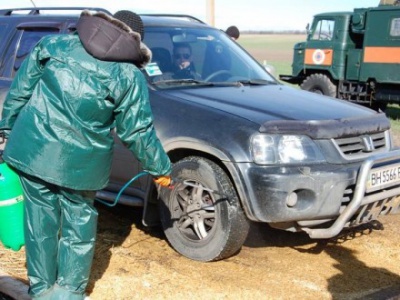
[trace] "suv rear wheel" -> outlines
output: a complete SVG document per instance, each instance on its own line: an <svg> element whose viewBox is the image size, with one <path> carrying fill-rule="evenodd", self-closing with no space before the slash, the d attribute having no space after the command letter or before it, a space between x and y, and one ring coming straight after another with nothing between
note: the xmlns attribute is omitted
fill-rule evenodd
<svg viewBox="0 0 400 300"><path fill-rule="evenodd" d="M172 189L162 189L161 194L162 201L160 209L162 226L169 242L176 251L189 258L201 261L214 261L229 257L239 251L247 236L249 228L249 222L244 213L235 190L229 178L221 168L210 160L198 157L188 157L174 164L172 176L177 181Z"/></svg>

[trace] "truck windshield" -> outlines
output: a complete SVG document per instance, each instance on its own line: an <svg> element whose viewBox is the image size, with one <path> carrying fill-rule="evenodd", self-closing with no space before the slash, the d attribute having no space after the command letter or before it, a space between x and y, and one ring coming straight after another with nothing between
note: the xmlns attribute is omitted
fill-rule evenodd
<svg viewBox="0 0 400 300"><path fill-rule="evenodd" d="M147 27L144 36L144 42L151 50L153 55L151 63L144 70L149 82L160 88L167 88L182 87L183 85L192 86L196 84L205 86L205 83L225 83L225 84L242 82L253 82L276 83L276 80L267 71L236 43L219 30L207 28L161 28Z"/></svg>
<svg viewBox="0 0 400 300"><path fill-rule="evenodd" d="M319 20L315 27L313 31L312 30L311 40L332 40L333 36L333 31L335 23L333 20Z"/></svg>

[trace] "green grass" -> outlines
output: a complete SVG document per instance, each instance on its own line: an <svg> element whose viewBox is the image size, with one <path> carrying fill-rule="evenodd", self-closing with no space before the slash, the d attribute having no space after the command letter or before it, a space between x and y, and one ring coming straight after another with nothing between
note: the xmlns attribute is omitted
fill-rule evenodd
<svg viewBox="0 0 400 300"><path fill-rule="evenodd" d="M276 76L279 77L279 74L291 74L291 63L293 55L293 48L296 43L305 39L305 35L283 34L255 34L247 35L245 34L240 36L239 41L238 39L239 44L252 54L260 63L266 62L274 67Z"/></svg>
<svg viewBox="0 0 400 300"><path fill-rule="evenodd" d="M287 62L275 61L267 61L268 64L273 66L275 71L274 74L279 80L279 74L286 75L291 75L292 73L291 65L288 65Z"/></svg>
<svg viewBox="0 0 400 300"><path fill-rule="evenodd" d="M395 134L399 134L400 136L400 109L399 105L395 104L389 104L386 110L386 114L390 119L392 130Z"/></svg>
<svg viewBox="0 0 400 300"><path fill-rule="evenodd" d="M275 69L274 74L278 79L280 74L289 75L291 74L291 67L293 55L293 46L297 43L305 40L305 35L297 34L299 35L291 34L242 34L238 40L239 44L243 47L254 57L261 63L265 61ZM393 132L400 135L400 106L396 104L392 104L387 107L386 113L390 120Z"/></svg>

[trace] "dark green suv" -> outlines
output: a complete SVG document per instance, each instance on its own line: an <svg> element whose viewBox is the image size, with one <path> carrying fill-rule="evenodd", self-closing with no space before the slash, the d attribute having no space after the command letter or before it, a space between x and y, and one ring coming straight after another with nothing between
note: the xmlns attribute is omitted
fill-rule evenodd
<svg viewBox="0 0 400 300"><path fill-rule="evenodd" d="M390 132L390 124L385 115L357 105L281 85L253 58L241 47L223 32L189 16L173 15L142 15L145 30L144 41L153 52L153 61L142 71L147 79L157 132L173 164L173 176L176 181L173 189L155 190L150 177L142 178L127 189L119 203L146 207L144 216L153 215L155 203L168 241L180 253L194 260L208 261L226 258L236 253L241 247L247 236L250 221L269 223L273 227L291 231L305 231L313 238L327 238L337 235L344 227L355 226L375 219L380 215L399 211L400 202L400 151L393 149ZM0 11L1 60L0 75L1 104L13 77L27 53L41 36L56 33L73 34L78 15L42 14L42 9L37 8L22 16L11 9ZM109 186L98 193L98 197L112 201L125 183L142 169L132 155L116 139L113 168ZM190 72L175 74L174 64L179 57L173 50L181 44L190 45L193 67Z"/></svg>

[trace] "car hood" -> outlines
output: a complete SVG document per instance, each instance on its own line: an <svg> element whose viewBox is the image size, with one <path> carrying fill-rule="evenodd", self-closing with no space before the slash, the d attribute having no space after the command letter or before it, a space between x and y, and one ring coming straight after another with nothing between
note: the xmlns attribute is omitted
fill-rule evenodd
<svg viewBox="0 0 400 300"><path fill-rule="evenodd" d="M384 113L378 113L368 108L345 101L328 97L282 85L268 85L264 86L218 87L168 91L174 97L178 97L184 101L189 101L206 107L250 121L259 125L259 132L278 133L303 133L315 138L332 138L386 130L390 128L390 123Z"/></svg>
<svg viewBox="0 0 400 300"><path fill-rule="evenodd" d="M289 87L282 85L267 85L265 86L218 87L207 88L174 90L167 92L174 94L173 96L202 105L211 107L224 112L241 117L261 125L267 121L274 120L327 120L369 116L377 113L367 108L344 101Z"/></svg>

